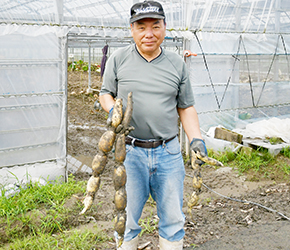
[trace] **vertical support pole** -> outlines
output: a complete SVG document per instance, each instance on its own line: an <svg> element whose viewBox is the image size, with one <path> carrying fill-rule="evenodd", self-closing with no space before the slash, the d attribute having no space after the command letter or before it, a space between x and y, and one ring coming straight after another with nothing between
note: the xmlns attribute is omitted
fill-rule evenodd
<svg viewBox="0 0 290 250"><path fill-rule="evenodd" d="M67 68L68 62L68 35L66 35L66 36L60 39L59 38L60 44L60 58L62 59L61 70L60 80L61 84L61 88L63 91L63 98L64 98L63 102L63 106L64 118L63 127L65 131L64 139L63 140L65 144L64 162L65 172L64 181L67 182L68 180L67 158L67 154L68 150L67 148L68 142L67 144L68 126L68 109L67 105L68 101L68 81L67 77L68 71L67 73L68 67Z"/></svg>
<svg viewBox="0 0 290 250"><path fill-rule="evenodd" d="M181 145L184 145L185 149L186 156L188 156L190 151L189 148L190 147L188 139L182 126L181 124L182 131L180 132L183 139L184 137L185 139L185 140L183 144ZM191 42L187 40L183 40L183 50L191 49L189 47L190 43ZM188 66L189 62L186 62L186 57L184 57L184 61L185 61L187 68Z"/></svg>
<svg viewBox="0 0 290 250"><path fill-rule="evenodd" d="M278 72L280 67L279 62L280 64L280 57L278 54L275 58L274 65L274 82L275 82L273 87L275 91L274 90L275 98L275 103L278 103L279 93L277 93L279 77L279 73ZM281 4L281 0L276 0L275 5L275 31L276 33L280 33L280 18ZM278 115L278 109L276 106L275 111L275 115ZM281 36L280 38L282 39ZM282 41L281 42L282 44Z"/></svg>
<svg viewBox="0 0 290 250"><path fill-rule="evenodd" d="M61 24L63 23L63 0L55 0L54 2L56 7L56 11L57 10L55 19L56 23Z"/></svg>
<svg viewBox="0 0 290 250"><path fill-rule="evenodd" d="M241 28L241 0L236 0L236 9L235 14L236 12L235 17L235 28L237 32L240 32Z"/></svg>
<svg viewBox="0 0 290 250"><path fill-rule="evenodd" d="M281 4L281 0L276 0L275 5L275 33L279 33L280 31L280 18Z"/></svg>
<svg viewBox="0 0 290 250"><path fill-rule="evenodd" d="M91 89L91 45L89 41L88 46L88 58L89 56L88 61L88 88Z"/></svg>
<svg viewBox="0 0 290 250"><path fill-rule="evenodd" d="M179 137L180 144L180 148L182 152L183 149L183 136L184 138L183 134L183 130L181 122L180 125L180 129L179 127L180 135L180 139Z"/></svg>

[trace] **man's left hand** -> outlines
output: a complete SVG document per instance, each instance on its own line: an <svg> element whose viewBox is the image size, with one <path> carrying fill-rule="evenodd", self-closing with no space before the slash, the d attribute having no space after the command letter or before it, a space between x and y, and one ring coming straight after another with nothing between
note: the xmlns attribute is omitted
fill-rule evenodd
<svg viewBox="0 0 290 250"><path fill-rule="evenodd" d="M208 155L206 146L204 140L197 138L193 138L193 139L190 144L190 149L194 151L195 153L198 152L199 152L202 157L204 157ZM204 162L200 160L197 159L196 162L199 166L200 165L204 164Z"/></svg>

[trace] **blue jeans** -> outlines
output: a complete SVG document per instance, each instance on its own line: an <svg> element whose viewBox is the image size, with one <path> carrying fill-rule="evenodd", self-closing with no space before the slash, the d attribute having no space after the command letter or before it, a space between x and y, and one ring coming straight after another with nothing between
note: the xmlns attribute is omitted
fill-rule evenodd
<svg viewBox="0 0 290 250"><path fill-rule="evenodd" d="M124 240L129 241L137 236L141 232L141 228L138 224L144 206L150 194L157 204L157 214L159 218L159 235L164 238L170 241L178 241L182 239L185 233L183 228L185 220L185 217L182 211L183 201L183 184L185 173L184 164L179 143L178 136L168 143L161 145L156 148L147 148L135 147L130 145L126 145L127 152L126 159L124 163L126 169L127 177L126 189L127 193L127 219Z"/></svg>

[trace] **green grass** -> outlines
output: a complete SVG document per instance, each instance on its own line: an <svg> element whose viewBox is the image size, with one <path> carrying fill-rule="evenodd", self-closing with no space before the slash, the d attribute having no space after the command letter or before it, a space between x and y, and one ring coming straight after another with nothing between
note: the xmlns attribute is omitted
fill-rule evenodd
<svg viewBox="0 0 290 250"><path fill-rule="evenodd" d="M86 185L85 181L76 181L73 176L69 176L68 182L50 182L46 185L41 186L37 183L30 183L20 189L20 191L13 196L8 198L4 196L4 188L1 192L0 203L0 248L9 244L9 249L91 249L87 244L92 245L92 241L95 243L99 241L109 240L102 234L94 234L91 232L86 232L78 233L77 231L67 234L66 231L70 230L72 226L72 222L76 220L76 217L81 210L81 203L66 208L65 203L73 194L80 193L84 194Z"/></svg>
<svg viewBox="0 0 290 250"><path fill-rule="evenodd" d="M62 205L64 204L66 198L77 192L85 192L83 182L76 182L71 175L68 182L66 183L58 181L54 182L50 182L46 185L41 186L37 183L30 183L24 188L20 186L20 192L12 197L6 198L4 195L4 189L2 189L2 195L0 201L0 217L6 217L8 218L13 217L41 207L41 205L58 210L62 209Z"/></svg>
<svg viewBox="0 0 290 250"><path fill-rule="evenodd" d="M285 148L276 156L272 156L269 152L262 149L252 150L252 152L241 152L235 153L231 151L222 152L215 152L209 149L209 156L218 160L222 162L224 165L232 167L234 169L236 169L239 174L248 174L250 180L255 181L263 179L271 179L279 181L285 181L289 180L290 172L290 165L289 161L290 155L290 148Z"/></svg>
<svg viewBox="0 0 290 250"><path fill-rule="evenodd" d="M107 236L101 231L95 228L93 233L90 229L82 232L75 230L67 232L62 234L52 235L39 233L37 236L30 236L22 240L18 239L14 241L14 243L6 247L6 249L16 250L21 249L41 250L44 249L65 249L69 250L78 249L93 249L93 246L97 246L99 244L109 240Z"/></svg>
<svg viewBox="0 0 290 250"><path fill-rule="evenodd" d="M290 158L290 147L286 147L281 150L281 154L288 158Z"/></svg>

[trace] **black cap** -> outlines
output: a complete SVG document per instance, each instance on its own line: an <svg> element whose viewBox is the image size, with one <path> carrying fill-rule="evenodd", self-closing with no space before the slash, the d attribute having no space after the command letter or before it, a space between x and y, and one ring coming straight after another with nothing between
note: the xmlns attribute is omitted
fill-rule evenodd
<svg viewBox="0 0 290 250"><path fill-rule="evenodd" d="M161 19L165 19L165 14L162 6L159 2L153 1L145 1L143 2L137 3L132 6L131 9L131 14L130 23L132 23L141 19L148 18Z"/></svg>

